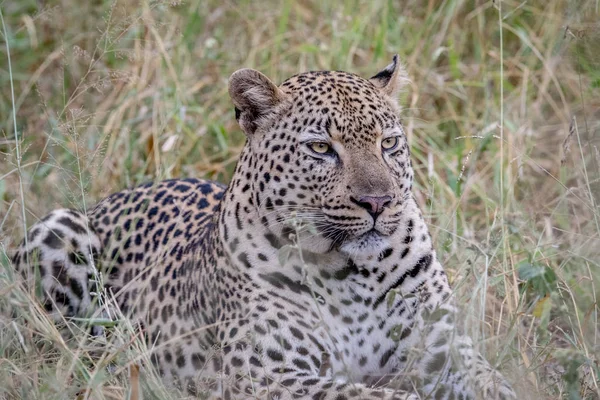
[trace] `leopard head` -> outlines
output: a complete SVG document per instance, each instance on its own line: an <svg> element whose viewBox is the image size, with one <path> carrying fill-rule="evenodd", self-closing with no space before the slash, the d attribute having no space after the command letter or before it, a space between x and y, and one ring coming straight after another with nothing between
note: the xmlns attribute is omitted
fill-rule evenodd
<svg viewBox="0 0 600 400"><path fill-rule="evenodd" d="M247 69L236 71L229 80L229 92L235 106L237 120L248 138L233 180L238 190L248 193L263 225L278 237L286 239L291 232L302 247L319 254L337 250L349 254L377 254L388 246L402 216L404 206L411 193L413 177L407 140L400 118L396 98L407 77L396 55L391 64L368 80L346 72L329 71L309 72L293 76L278 86L258 71Z"/></svg>

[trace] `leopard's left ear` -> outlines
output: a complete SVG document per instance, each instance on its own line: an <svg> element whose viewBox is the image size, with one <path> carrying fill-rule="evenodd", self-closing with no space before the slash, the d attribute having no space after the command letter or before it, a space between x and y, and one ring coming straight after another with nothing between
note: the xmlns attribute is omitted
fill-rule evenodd
<svg viewBox="0 0 600 400"><path fill-rule="evenodd" d="M232 74L229 80L229 93L235 107L236 118L244 132L248 135L253 135L260 124L260 121L266 118L273 113L278 105L284 100L285 96L281 90L270 80L265 75L255 70L246 68L237 71Z"/></svg>
<svg viewBox="0 0 600 400"><path fill-rule="evenodd" d="M371 82L388 96L395 100L400 91L408 81L408 77L406 71L399 61L398 55L394 55L392 63L390 64L384 69L369 79Z"/></svg>

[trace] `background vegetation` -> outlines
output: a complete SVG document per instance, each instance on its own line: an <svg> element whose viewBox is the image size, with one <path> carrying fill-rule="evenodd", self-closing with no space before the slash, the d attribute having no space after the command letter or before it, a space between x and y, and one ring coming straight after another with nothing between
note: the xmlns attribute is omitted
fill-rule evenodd
<svg viewBox="0 0 600 400"><path fill-rule="evenodd" d="M55 207L88 208L107 194L148 180L192 176L228 181L244 139L234 119L227 93L227 77L239 67L254 67L279 82L293 74L310 69L341 69L369 76L388 64L396 51L404 61L412 81L403 95L403 117L412 147L418 193L441 257L465 307L465 325L487 356L513 381L523 399L600 399L600 333L598 301L600 282L600 9L599 0L420 0L266 1L4 0L0 4L3 19L0 54L0 243L0 308L0 399L121 398L142 387L146 398L179 398L178 394L163 388L147 363L148 351L124 322L119 324L100 358L89 357L94 348L84 334L66 342L24 290L15 283L7 256L18 243L26 227ZM130 365L142 365L139 379L136 368L127 373Z"/></svg>

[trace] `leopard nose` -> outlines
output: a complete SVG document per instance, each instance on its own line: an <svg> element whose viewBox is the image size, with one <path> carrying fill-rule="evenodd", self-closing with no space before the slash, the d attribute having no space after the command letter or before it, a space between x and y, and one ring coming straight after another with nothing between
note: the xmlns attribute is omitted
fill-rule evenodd
<svg viewBox="0 0 600 400"><path fill-rule="evenodd" d="M354 203L365 209L375 218L381 213L385 207L389 206L392 200L392 196L388 195L383 196L362 196L357 199L353 197L350 198Z"/></svg>

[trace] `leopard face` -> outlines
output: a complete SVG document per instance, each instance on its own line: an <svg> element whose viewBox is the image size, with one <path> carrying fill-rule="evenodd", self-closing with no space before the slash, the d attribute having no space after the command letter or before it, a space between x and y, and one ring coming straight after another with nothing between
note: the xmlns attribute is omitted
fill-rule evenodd
<svg viewBox="0 0 600 400"><path fill-rule="evenodd" d="M289 78L279 88L255 70L242 70L231 76L230 93L237 109L238 120L249 138L241 161L255 170L245 189L251 192L263 223L278 237L294 234L302 247L312 252L323 253L336 249L348 254L377 254L389 246L389 239L395 232L412 185L413 173L409 157L409 148L394 98L404 78L402 70L395 58L392 64L369 80L344 72L308 72Z"/></svg>

